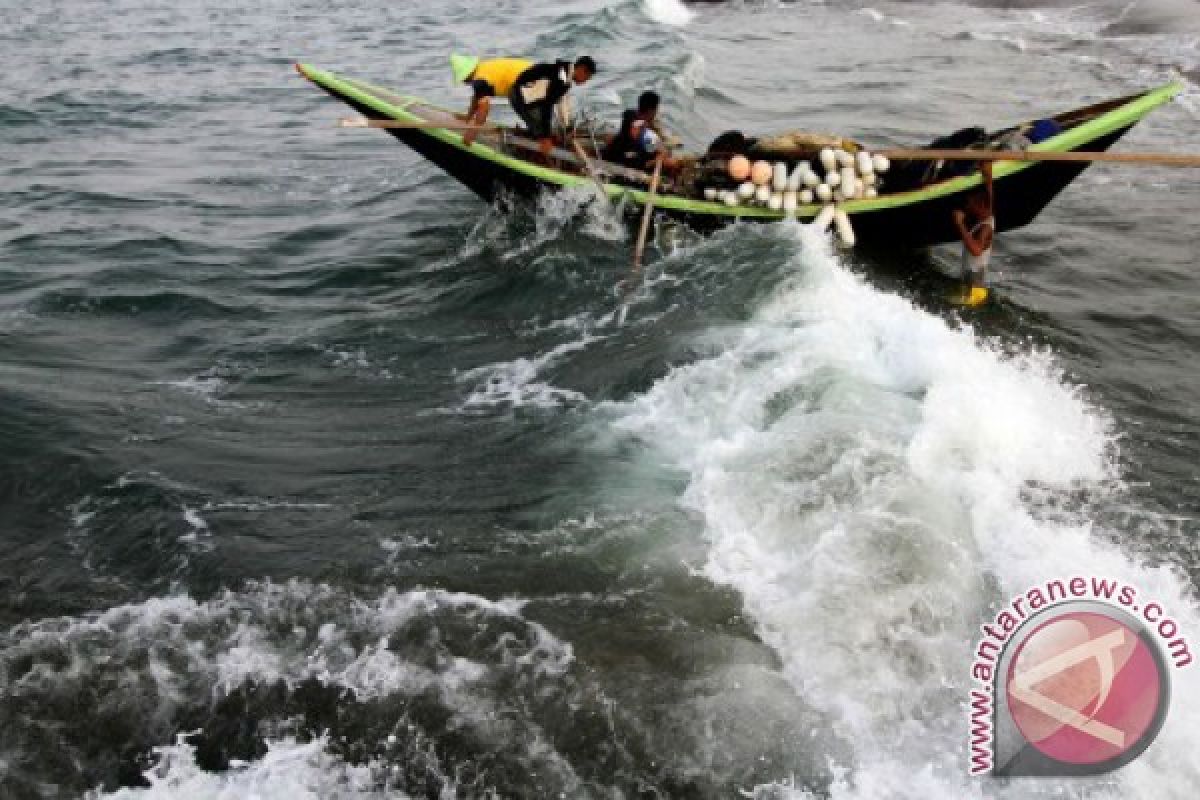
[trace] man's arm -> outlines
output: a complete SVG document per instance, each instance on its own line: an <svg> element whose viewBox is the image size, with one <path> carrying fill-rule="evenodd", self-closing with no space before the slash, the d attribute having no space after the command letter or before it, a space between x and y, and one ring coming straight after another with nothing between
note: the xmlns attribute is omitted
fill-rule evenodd
<svg viewBox="0 0 1200 800"><path fill-rule="evenodd" d="M483 96L482 97L476 96L472 101L466 120L469 124L480 126L485 125L490 109L490 98ZM477 129L469 129L463 134L463 143L468 146L472 145L478 132Z"/></svg>
<svg viewBox="0 0 1200 800"><path fill-rule="evenodd" d="M966 226L966 216L964 211L956 209L953 213L954 224L963 243L972 256L978 257L987 249L987 245L981 242L976 240ZM990 237L991 232L990 227L986 229L985 235Z"/></svg>

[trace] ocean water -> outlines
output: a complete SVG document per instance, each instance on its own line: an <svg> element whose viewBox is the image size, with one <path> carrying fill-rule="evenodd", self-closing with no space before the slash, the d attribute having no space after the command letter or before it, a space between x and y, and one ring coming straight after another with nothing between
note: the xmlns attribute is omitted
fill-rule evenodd
<svg viewBox="0 0 1200 800"><path fill-rule="evenodd" d="M1200 636L1198 506L1200 184L1193 172L1111 166L1088 170L1031 225L998 241L992 306L966 315L946 306L931 274L956 252L845 254L798 225L743 226L650 248L647 279L618 327L614 286L628 271L632 234L613 210L576 191L513 210L489 207L382 133L334 128L343 108L294 75L297 60L450 103L466 102L445 68L449 50L597 58L602 71L576 102L610 117L647 86L663 94L667 124L695 146L726 128L835 130L877 144L913 144L970 124L997 126L1183 78L1186 91L1124 139L1124 150L1195 152L1200 98L1200 7L1194 2L682 2L404 3L77 1L0 7L0 798L678 797L682 798L1196 797L1200 678L1180 670L1164 732L1138 762L1101 779L986 782L967 777L966 704L976 631L1012 595L1049 578L1091 573L1123 579L1163 602L1194 644Z"/></svg>

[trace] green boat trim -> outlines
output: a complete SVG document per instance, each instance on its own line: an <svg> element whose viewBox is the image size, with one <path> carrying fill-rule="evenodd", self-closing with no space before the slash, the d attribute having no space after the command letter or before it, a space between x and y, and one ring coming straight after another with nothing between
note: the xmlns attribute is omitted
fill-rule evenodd
<svg viewBox="0 0 1200 800"><path fill-rule="evenodd" d="M1030 147L1032 151L1065 152L1074 150L1092 141L1135 124L1153 110L1169 102L1184 89L1181 83L1172 82L1139 95L1125 103ZM415 104L445 111L438 106L415 96L398 94L365 82L344 78L306 64L296 64L297 70L309 80L342 94L391 119L407 122L422 122L427 120L409 110ZM566 188L592 184L590 178L535 164L499 151L480 141L465 146L460 132L438 128L427 128L420 132L471 154L544 182ZM862 214L906 206L966 190L981 184L982 180L977 173L936 183L914 190L846 202L840 205L848 214ZM741 218L781 220L787 216L786 212L754 207L730 207L722 203L664 194L655 196L656 207L686 213ZM647 191L605 182L604 191L611 199L626 198L639 205L646 203ZM994 168L994 179L999 179L1037 166L1036 162L998 162ZM808 204L798 208L795 217L812 218L820 212L822 205Z"/></svg>

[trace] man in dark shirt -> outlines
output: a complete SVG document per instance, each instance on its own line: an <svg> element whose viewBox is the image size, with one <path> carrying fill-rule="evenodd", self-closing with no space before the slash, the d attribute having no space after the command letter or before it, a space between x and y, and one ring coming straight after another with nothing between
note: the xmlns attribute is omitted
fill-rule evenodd
<svg viewBox="0 0 1200 800"><path fill-rule="evenodd" d="M572 66L570 62L562 61L535 64L521 73L512 89L509 97L512 108L525 123L531 136L537 139L543 156L547 156L553 146L553 125L555 108L565 97L573 84L584 84L596 73L596 64L590 56L582 56Z"/></svg>
<svg viewBox="0 0 1200 800"><path fill-rule="evenodd" d="M666 144L666 137L656 121L661 98L656 92L646 91L639 96L637 109L628 109L623 112L620 128L601 152L601 159L634 169L646 170ZM670 169L674 163L668 158L664 158L664 168Z"/></svg>

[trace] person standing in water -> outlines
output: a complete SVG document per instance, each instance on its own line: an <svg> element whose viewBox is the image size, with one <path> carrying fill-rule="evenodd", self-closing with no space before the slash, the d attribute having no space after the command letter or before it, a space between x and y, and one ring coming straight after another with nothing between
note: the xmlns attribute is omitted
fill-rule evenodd
<svg viewBox="0 0 1200 800"><path fill-rule="evenodd" d="M979 306L988 299L987 275L995 234L993 170L992 161L984 161L980 168L984 187L968 196L965 210L955 210L952 216L963 245L963 279L966 284L960 301L966 306Z"/></svg>

